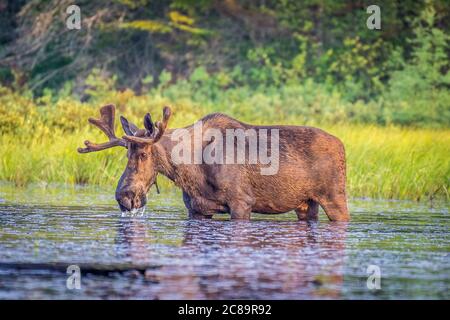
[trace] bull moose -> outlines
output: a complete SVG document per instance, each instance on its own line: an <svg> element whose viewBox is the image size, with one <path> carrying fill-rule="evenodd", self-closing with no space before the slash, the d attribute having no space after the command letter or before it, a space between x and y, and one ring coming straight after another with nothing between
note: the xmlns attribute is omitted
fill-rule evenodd
<svg viewBox="0 0 450 320"><path fill-rule="evenodd" d="M348 221L350 217L347 209L346 190L346 163L344 146L339 139L317 128L302 126L256 126L247 124L220 113L216 113L205 116L195 124L182 128L187 135L194 135L196 126L202 129L203 134L200 145L192 144L191 154L218 141L214 137L206 136L207 129L212 129L224 133L230 129L237 129L259 131L277 131L279 159L276 173L265 175L260 170L268 164L243 162L239 163L182 163L173 160L173 152L178 142L173 139L173 135L177 129L166 129L172 110L168 107L164 107L162 121L153 122L149 112L144 117L144 129L140 129L124 117L120 117L122 127L126 134L121 138L116 137L114 129L115 106L107 105L100 109L101 119L89 118L89 122L103 131L110 140L99 145L85 140L86 148L78 148L78 152L83 153L98 151L117 146L125 147L127 151L128 163L118 183L115 196L122 211L130 211L144 207L146 203L146 196L151 186L156 183L157 173L164 175L182 189L184 202L190 218L210 218L216 213L229 213L232 219L250 219L251 212L270 214L284 213L294 209L299 220L318 220L319 204L323 209L331 221ZM241 148L249 147L247 138ZM268 151L274 152L272 144Z"/></svg>

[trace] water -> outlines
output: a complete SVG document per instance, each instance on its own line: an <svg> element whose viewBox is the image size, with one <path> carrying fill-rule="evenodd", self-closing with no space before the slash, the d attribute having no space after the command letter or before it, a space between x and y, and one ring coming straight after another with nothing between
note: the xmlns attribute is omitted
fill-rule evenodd
<svg viewBox="0 0 450 320"><path fill-rule="evenodd" d="M449 299L450 267L449 207L447 202L430 204L400 201L352 200L350 206L353 220L349 223L329 223L322 212L319 223L298 222L293 213L271 216L253 215L251 222L230 222L225 214L212 221L193 221L188 219L179 193L166 190L160 195L152 194L144 216L123 217L115 205L112 193L89 188L64 189L50 186L37 186L23 190L16 189L8 185L0 185L0 299L353 299ZM81 289L67 289L68 265L79 265L81 272ZM369 265L379 266L381 273L381 290L368 290L367 283Z"/></svg>

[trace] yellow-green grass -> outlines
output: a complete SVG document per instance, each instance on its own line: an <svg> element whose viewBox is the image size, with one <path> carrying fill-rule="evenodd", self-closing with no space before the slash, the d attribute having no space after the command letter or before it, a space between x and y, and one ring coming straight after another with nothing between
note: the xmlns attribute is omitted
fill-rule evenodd
<svg viewBox="0 0 450 320"><path fill-rule="evenodd" d="M412 129L393 127L359 126L335 126L327 129L331 133L341 138L345 145L347 157L347 179L349 194L354 197L366 197L396 199L405 199L424 200L438 198L449 199L450 165L450 130L438 130Z"/></svg>
<svg viewBox="0 0 450 320"><path fill-rule="evenodd" d="M340 138L345 144L347 154L348 192L350 197L361 197L424 200L435 198L449 199L450 161L450 130L406 129L408 128L345 125L323 126L321 127ZM95 141L102 141L105 136L87 127L69 133L45 127L37 128L35 132L29 135L21 136L6 134L0 137L0 180L11 181L20 186L35 182L60 182L70 184L86 183L107 186L115 186L126 164L125 149L117 148L90 154L79 154L76 150L87 137ZM162 184L169 185L169 181L165 180Z"/></svg>

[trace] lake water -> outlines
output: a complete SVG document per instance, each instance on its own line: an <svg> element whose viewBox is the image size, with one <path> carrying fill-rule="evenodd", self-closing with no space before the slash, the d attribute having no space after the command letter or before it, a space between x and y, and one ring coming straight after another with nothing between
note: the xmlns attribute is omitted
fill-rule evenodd
<svg viewBox="0 0 450 320"><path fill-rule="evenodd" d="M329 223L323 213L318 223L298 222L294 213L269 216L254 214L250 222L228 221L228 215L217 215L213 221L189 221L179 192L166 190L159 195L151 194L145 215L137 217L122 216L115 204L113 192L80 187L67 189L53 186L35 186L19 190L4 183L0 187L0 299L394 299L450 299L450 221L448 202L425 203L354 199L349 202L353 221L349 223ZM80 279L81 289L67 289L67 271L69 265L77 265L81 272ZM367 287L368 277L380 270L380 289L374 288L376 281L372 276Z"/></svg>

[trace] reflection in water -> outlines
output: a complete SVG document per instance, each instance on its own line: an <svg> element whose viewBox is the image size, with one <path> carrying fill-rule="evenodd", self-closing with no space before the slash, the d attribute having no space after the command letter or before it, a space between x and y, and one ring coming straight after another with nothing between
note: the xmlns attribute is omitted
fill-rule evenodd
<svg viewBox="0 0 450 320"><path fill-rule="evenodd" d="M340 292L343 280L343 264L347 223L329 223L319 228L318 223L292 222L269 222L265 221L245 222L199 221L187 221L184 226L184 237L181 249L182 255L175 263L167 264L159 268L148 268L145 272L145 279L156 285L153 291L158 298L196 299L257 298L297 298L301 297L318 298L340 298ZM151 253L146 249L150 241L147 226L142 219L127 218L120 220L116 240L118 254L136 266L151 265Z"/></svg>
<svg viewBox="0 0 450 320"><path fill-rule="evenodd" d="M317 297L323 295L329 298L338 298L343 279L342 270L347 224L325 224L320 231L317 223L293 222L256 222L208 223L204 221L189 221L185 228L184 245L192 251L197 258L211 264L201 267L206 268L211 272L200 272L199 284L216 284L212 286L198 286L200 297L211 299L226 298L268 298L273 297L282 298Z"/></svg>
<svg viewBox="0 0 450 320"><path fill-rule="evenodd" d="M274 216L254 215L251 222L233 222L221 220L188 220L180 199L151 202L144 217L121 217L115 206L95 205L97 195L89 193L70 203L21 205L9 200L0 203L0 298L29 299L115 299L119 298L154 299L336 299L420 298L449 299L449 250L450 246L448 205L444 203L430 208L423 204L396 201L351 201L353 220L349 223L330 223L325 220L315 223L297 222L294 214ZM73 264L79 265L82 271L81 290L67 290L66 285L66 267ZM382 290L374 292L367 289L367 266L372 264L380 266L382 274ZM17 192L14 197L36 203L41 199ZM89 206L78 205L87 201Z"/></svg>
<svg viewBox="0 0 450 320"><path fill-rule="evenodd" d="M116 239L115 238L117 257L121 258L125 261L137 266L144 266L148 264L149 253L147 250L147 242L149 241L148 230L147 226L144 222L143 218L131 217L121 217L118 223Z"/></svg>

